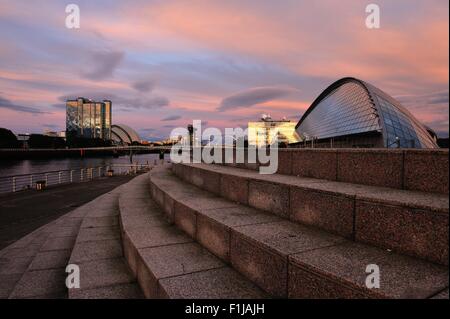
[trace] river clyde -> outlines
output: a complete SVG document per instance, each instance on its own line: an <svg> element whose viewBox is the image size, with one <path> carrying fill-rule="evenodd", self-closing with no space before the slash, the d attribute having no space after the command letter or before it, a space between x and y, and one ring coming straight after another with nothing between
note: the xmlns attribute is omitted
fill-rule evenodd
<svg viewBox="0 0 450 319"><path fill-rule="evenodd" d="M45 159L13 160L4 160L0 159L0 177L11 176L26 174L34 174L59 170L74 170L84 168L90 168L115 164L130 164L130 156L121 156L116 158L102 156L104 157L69 158ZM135 154L132 159L133 164L143 164L152 163L159 158L159 154ZM169 154L165 154L165 158L169 159Z"/></svg>

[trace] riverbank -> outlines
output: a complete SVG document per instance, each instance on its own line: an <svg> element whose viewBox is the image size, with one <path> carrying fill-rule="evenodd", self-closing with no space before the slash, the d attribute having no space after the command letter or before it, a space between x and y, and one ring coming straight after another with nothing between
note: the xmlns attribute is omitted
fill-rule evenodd
<svg viewBox="0 0 450 319"><path fill-rule="evenodd" d="M47 188L45 191L38 191L32 190L9 194L0 196L0 249L5 247L40 227L46 224L103 194L108 192L132 179L135 176L116 176L108 178L102 178L92 181Z"/></svg>

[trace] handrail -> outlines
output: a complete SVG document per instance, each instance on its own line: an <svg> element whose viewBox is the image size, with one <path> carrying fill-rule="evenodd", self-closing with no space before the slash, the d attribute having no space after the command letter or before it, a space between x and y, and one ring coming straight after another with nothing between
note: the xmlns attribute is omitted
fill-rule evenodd
<svg viewBox="0 0 450 319"><path fill-rule="evenodd" d="M48 171L40 172L36 172L24 174L19 174L4 176L0 176L0 179L5 178L20 177L34 175L48 174L60 172L68 172L76 170L91 168L95 168L104 167L106 166L96 166L94 167L79 167L71 169L59 170ZM109 166L111 166L110 164Z"/></svg>
<svg viewBox="0 0 450 319"><path fill-rule="evenodd" d="M24 174L17 174L4 176L0 176L0 179L5 178L21 177L25 176L36 175L43 175L47 173L49 174L53 173L62 172L68 172L83 169L95 169L109 167L135 167L133 166L144 167L149 165L147 163L143 164L139 163L133 164L127 164L113 163L115 164L111 164L102 166L100 166L78 167L70 169L58 170L47 171L41 172L36 172Z"/></svg>
<svg viewBox="0 0 450 319"><path fill-rule="evenodd" d="M56 185L87 181L107 175L109 169L118 169L113 173L118 175L127 174L135 174L142 170L149 170L151 167L149 163L117 164L111 164L102 166L86 167L82 167L73 169L57 170L15 175L3 176L0 177L0 193L9 193L23 190L32 189L40 180L45 181L46 185L52 186Z"/></svg>

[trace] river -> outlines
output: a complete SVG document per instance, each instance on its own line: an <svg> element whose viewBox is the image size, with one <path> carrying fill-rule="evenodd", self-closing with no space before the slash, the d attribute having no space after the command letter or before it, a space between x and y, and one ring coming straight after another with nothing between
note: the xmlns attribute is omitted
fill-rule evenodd
<svg viewBox="0 0 450 319"><path fill-rule="evenodd" d="M27 174L33 174L58 170L72 170L102 166L106 166L112 164L130 164L130 160L129 156L122 156L117 158L111 157L100 157L78 158L68 158L62 159L60 158L52 160L45 159L39 160L40 159L26 160L0 160L0 177ZM137 154L133 156L133 163L144 164L149 163L153 163L155 159L159 159L159 154ZM164 158L169 159L169 154L166 154Z"/></svg>

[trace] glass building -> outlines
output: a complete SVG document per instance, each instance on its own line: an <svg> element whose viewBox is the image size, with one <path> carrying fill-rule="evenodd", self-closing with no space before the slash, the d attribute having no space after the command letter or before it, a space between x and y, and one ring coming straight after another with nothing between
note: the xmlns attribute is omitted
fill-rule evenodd
<svg viewBox="0 0 450 319"><path fill-rule="evenodd" d="M311 105L296 125L296 130L302 140L304 145L315 145L315 147L364 147L399 148L438 148L435 140L424 125L419 122L415 117L396 100L384 92L370 84L354 78L343 78L330 85Z"/></svg>
<svg viewBox="0 0 450 319"><path fill-rule="evenodd" d="M96 138L107 140L111 140L111 126L112 106L112 102L108 100L104 100L103 102L97 102L81 97L80 97L75 100L66 100L66 136L71 137Z"/></svg>

